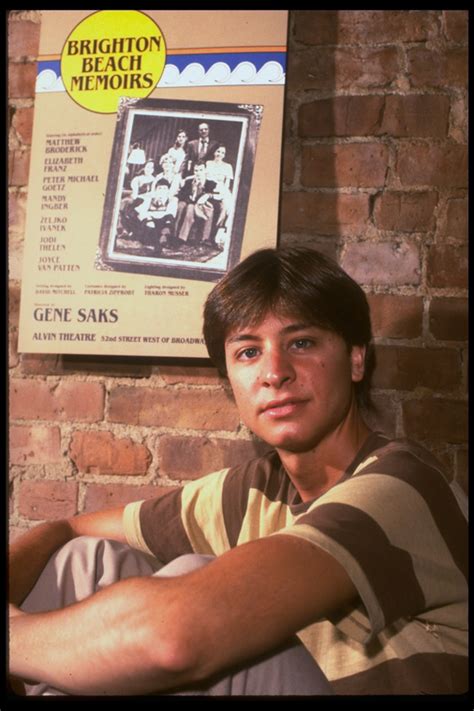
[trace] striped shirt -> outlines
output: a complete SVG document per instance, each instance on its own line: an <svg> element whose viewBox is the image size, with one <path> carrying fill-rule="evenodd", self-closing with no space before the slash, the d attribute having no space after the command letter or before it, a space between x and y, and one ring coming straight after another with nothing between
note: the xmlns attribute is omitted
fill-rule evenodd
<svg viewBox="0 0 474 711"><path fill-rule="evenodd" d="M295 535L325 550L341 563L360 593L352 606L297 633L331 682L336 694L380 694L461 693L467 690L467 523L462 492L446 481L436 460L423 448L407 440L391 440L373 432L339 482L315 500L302 502L275 451L241 466L224 469L197 480L160 498L129 504L124 511L124 525L129 545L154 555L165 563L186 552L219 555L235 546L269 535Z"/></svg>

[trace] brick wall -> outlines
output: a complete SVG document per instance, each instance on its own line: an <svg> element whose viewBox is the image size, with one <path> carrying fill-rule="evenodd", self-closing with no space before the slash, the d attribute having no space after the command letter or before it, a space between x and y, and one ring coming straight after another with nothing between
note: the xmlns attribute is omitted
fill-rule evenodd
<svg viewBox="0 0 474 711"><path fill-rule="evenodd" d="M374 380L376 412L369 415L370 423L394 435L409 434L422 441L443 460L449 476L467 488L467 11L296 11L290 14L289 56L281 211L281 243L312 245L337 258L346 270L364 286L371 305L378 359ZM240 423L228 387L212 368L162 367L151 358L105 358L18 354L16 347L23 239L34 104L35 67L41 18L38 11L11 11L9 18L9 191L10 517L13 535L41 520L65 516L159 494L186 481L260 452L262 447Z"/></svg>

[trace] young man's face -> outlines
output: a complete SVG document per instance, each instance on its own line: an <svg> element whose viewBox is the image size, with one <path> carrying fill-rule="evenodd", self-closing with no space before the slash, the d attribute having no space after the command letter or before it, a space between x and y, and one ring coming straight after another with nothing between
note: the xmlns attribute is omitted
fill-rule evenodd
<svg viewBox="0 0 474 711"><path fill-rule="evenodd" d="M282 317L269 313L258 325L234 330L227 337L225 345L227 372L243 423L258 436L278 450L305 453L313 448L342 422L347 414L353 397L352 384L363 379L365 348L356 346L350 352L344 340L337 334L320 328L302 323L300 318Z"/></svg>

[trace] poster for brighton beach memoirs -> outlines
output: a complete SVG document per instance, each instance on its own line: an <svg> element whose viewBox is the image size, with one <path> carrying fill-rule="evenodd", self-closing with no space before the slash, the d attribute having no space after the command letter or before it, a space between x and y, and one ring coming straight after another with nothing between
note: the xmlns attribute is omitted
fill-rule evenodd
<svg viewBox="0 0 474 711"><path fill-rule="evenodd" d="M287 11L191 11L72 10L43 11L36 88L21 299L19 345L21 352L202 358L207 356L202 334L202 309L210 289L234 266L256 249L275 246L278 220L284 94L286 70Z"/></svg>

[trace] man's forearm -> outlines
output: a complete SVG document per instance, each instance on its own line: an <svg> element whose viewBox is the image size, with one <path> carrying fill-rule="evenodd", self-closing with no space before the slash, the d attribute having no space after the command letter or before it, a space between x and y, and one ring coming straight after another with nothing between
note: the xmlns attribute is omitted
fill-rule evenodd
<svg viewBox="0 0 474 711"><path fill-rule="evenodd" d="M58 611L14 617L11 621L10 673L21 678L39 679L72 694L146 694L165 690L179 685L198 682L255 658L281 645L299 630L354 601L358 593L344 569L332 556L310 543L292 536L273 536L239 546L227 552L205 567L175 578L139 577L120 581L80 602Z"/></svg>
<svg viewBox="0 0 474 711"><path fill-rule="evenodd" d="M10 674L21 679L44 682L69 694L146 694L169 688L187 679L186 670L175 653L166 630L157 629L152 622L158 591L174 583L167 580L130 578L115 584L85 600L61 610L36 614L21 613L10 619Z"/></svg>
<svg viewBox="0 0 474 711"><path fill-rule="evenodd" d="M20 605L28 594L35 583L52 554L75 536L67 520L60 520L38 525L18 539L11 545L9 555L9 600L16 605Z"/></svg>

